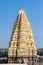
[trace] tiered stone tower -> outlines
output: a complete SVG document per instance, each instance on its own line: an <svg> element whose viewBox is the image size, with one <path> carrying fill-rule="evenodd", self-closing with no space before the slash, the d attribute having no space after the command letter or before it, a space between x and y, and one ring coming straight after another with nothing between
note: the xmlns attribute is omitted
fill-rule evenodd
<svg viewBox="0 0 43 65"><path fill-rule="evenodd" d="M33 36L32 30L29 22L24 11L25 10L20 10L17 17L16 21L13 28L11 39L9 44L8 53L8 63L26 63L30 65L36 65L37 61L36 57L37 59L37 51L36 47Z"/></svg>

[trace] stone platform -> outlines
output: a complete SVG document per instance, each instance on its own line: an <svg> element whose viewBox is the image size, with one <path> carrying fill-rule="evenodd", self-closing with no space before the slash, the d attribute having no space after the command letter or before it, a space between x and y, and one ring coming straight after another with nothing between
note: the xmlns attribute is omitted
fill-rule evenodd
<svg viewBox="0 0 43 65"><path fill-rule="evenodd" d="M28 65L26 64L0 64L1 65Z"/></svg>

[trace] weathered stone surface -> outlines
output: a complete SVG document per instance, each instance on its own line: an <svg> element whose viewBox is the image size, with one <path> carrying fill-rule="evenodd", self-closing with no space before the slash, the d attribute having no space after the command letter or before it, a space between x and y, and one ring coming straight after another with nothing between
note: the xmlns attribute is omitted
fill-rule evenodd
<svg viewBox="0 0 43 65"><path fill-rule="evenodd" d="M32 57L37 56L37 51L36 47L33 36L32 30L28 19L27 18L26 14L25 14L24 10L20 10L15 23L13 29L10 42L9 44L8 53L8 58L11 57L22 57L21 59L19 58L18 59L20 63L21 61L22 63L22 58L24 62L26 63L30 60L27 59L29 57L30 57L34 56ZM31 57L30 59L32 60ZM25 57L27 57L26 59ZM24 59L23 58L24 56ZM25 62L25 61L26 61L27 62Z"/></svg>

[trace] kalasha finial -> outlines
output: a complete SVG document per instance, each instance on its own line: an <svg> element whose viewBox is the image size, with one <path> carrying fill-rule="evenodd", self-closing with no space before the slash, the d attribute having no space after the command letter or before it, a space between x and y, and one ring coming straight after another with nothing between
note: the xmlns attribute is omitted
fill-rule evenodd
<svg viewBox="0 0 43 65"><path fill-rule="evenodd" d="M19 12L20 15L21 13L24 14L25 12L23 9L23 7Z"/></svg>

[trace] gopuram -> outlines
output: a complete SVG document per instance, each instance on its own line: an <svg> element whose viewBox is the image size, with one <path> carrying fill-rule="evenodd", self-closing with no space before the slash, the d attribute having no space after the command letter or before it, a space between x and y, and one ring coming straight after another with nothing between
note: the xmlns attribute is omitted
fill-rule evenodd
<svg viewBox="0 0 43 65"><path fill-rule="evenodd" d="M22 64L22 63L30 65L37 65L37 50L34 39L31 27L29 20L28 20L26 15L23 9L22 8L19 12L15 22L14 25L12 32L11 38L9 43L8 54L8 63L18 63Z"/></svg>

